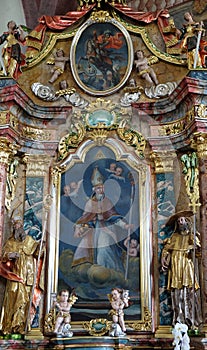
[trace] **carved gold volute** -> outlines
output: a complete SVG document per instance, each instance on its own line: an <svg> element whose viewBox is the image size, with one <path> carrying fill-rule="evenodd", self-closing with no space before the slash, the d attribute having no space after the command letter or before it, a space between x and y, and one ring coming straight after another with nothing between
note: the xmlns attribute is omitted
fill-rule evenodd
<svg viewBox="0 0 207 350"><path fill-rule="evenodd" d="M61 138L58 148L59 154L59 159L61 160L65 158L70 151L70 149L74 149L78 147L82 140L84 139L86 131L83 124L79 122L75 124L75 130L70 131L68 134Z"/></svg>
<svg viewBox="0 0 207 350"><path fill-rule="evenodd" d="M145 308L144 306L144 320L142 321L136 321L130 325L135 331L151 331L152 329L152 317L151 313L146 306Z"/></svg>
<svg viewBox="0 0 207 350"><path fill-rule="evenodd" d="M117 133L120 139L126 142L126 144L131 146L135 148L135 151L140 158L144 158L144 152L146 144L146 141L142 135L142 134L132 129L125 126L125 120L123 123L122 121L117 129Z"/></svg>

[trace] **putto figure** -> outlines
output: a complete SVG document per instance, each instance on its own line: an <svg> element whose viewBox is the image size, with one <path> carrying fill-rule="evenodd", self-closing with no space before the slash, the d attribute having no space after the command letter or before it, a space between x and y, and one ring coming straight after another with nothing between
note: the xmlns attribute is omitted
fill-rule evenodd
<svg viewBox="0 0 207 350"><path fill-rule="evenodd" d="M61 290L59 293L58 300L55 300L53 306L55 309L57 313L56 318L54 329L54 333L58 336L71 337L73 336L73 332L70 331L71 327L70 323L71 319L70 310L72 306L77 299L78 298L74 295L69 296L69 291L67 290Z"/></svg>
<svg viewBox="0 0 207 350"><path fill-rule="evenodd" d="M50 83L54 83L58 78L59 76L63 74L65 69L66 63L67 62L69 61L69 57L66 57L63 49L57 49L55 56L54 56L46 63L53 65L51 69L51 76L49 80Z"/></svg>
<svg viewBox="0 0 207 350"><path fill-rule="evenodd" d="M150 86L159 84L156 74L153 69L153 68L149 66L153 63L156 63L157 59L156 60L155 56L151 56L151 58L146 58L142 50L137 50L135 53L136 59L135 57L134 63L136 68L138 72L138 74L141 78L145 79L146 83Z"/></svg>
<svg viewBox="0 0 207 350"><path fill-rule="evenodd" d="M109 315L113 322L112 324L112 328L110 332L111 337L112 336L125 336L126 334L126 329L124 319L124 313L123 309L129 306L129 292L130 291L117 288L113 288L111 291L111 294L108 294L108 298L109 298L112 309L109 311Z"/></svg>

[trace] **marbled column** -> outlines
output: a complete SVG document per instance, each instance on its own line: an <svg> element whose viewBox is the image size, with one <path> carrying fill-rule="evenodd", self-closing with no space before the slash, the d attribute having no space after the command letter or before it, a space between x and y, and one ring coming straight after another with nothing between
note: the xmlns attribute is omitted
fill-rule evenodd
<svg viewBox="0 0 207 350"><path fill-rule="evenodd" d="M51 159L47 154L26 154L23 159L26 166L25 181L25 186L26 190L25 197L25 208L27 208L24 213L24 223L27 228L27 232L35 239L42 240L45 244L47 250L48 242L50 236L47 230L48 213L49 209L46 209L46 205L45 200L48 194L49 188L49 175ZM46 295L39 289L41 292L39 296L39 300L36 305L35 316L31 325L31 330L27 335L27 339L35 339L35 337L42 337L42 331L41 327L43 323L42 319L43 315L43 308L44 302ZM48 271L48 265L45 269L45 273ZM39 263L38 269L38 273L41 266ZM32 214L27 215L31 209ZM40 247L44 248L44 243L42 246L40 242ZM26 203L26 199L29 199L28 203ZM47 258L47 264L49 261ZM37 210L34 209L36 206ZM30 193L32 193L31 198ZM35 196L32 195L35 193ZM35 230L33 229L35 226Z"/></svg>
<svg viewBox="0 0 207 350"><path fill-rule="evenodd" d="M202 256L202 289L201 287L202 294L202 306L204 322L206 326L206 332L207 330L207 134L202 134L200 133L195 136L194 140L196 144L198 158L199 160L199 176L200 198L200 216L201 221L200 222L200 226L199 230L201 234Z"/></svg>
<svg viewBox="0 0 207 350"><path fill-rule="evenodd" d="M8 166L10 161L10 156L16 152L14 148L10 142L5 138L4 137L0 137L0 251L2 247L3 232L4 228L5 203L6 191L7 171Z"/></svg>
<svg viewBox="0 0 207 350"><path fill-rule="evenodd" d="M158 257L158 267L160 264L160 259L161 253L163 246L163 242L169 235L168 228L165 224L168 218L174 213L175 207L174 182L174 162L176 158L175 152L169 151L160 151L158 152L153 152L151 157L154 162L155 175L156 187L156 205L154 209L156 212L155 218L157 218L157 226L156 230L158 233L157 241L158 243L157 253ZM171 300L170 293L166 290L167 282L167 274L165 274L160 271L159 278L159 299L160 309L159 322L161 326L168 325L172 325L172 315Z"/></svg>

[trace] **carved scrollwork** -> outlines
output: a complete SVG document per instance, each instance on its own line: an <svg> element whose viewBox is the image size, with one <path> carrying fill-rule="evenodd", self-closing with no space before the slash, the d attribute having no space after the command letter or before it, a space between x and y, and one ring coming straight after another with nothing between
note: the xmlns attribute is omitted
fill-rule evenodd
<svg viewBox="0 0 207 350"><path fill-rule="evenodd" d="M53 332L55 320L56 316L55 309L52 310L51 309L47 315L46 314L44 325L44 332L45 334L49 334Z"/></svg>
<svg viewBox="0 0 207 350"><path fill-rule="evenodd" d="M60 141L58 148L59 154L59 158L60 160L65 158L69 152L71 148L77 148L82 140L84 139L85 135L86 132L83 124L78 122L78 123L75 124L75 127L76 131L72 131L72 132L64 136Z"/></svg>
<svg viewBox="0 0 207 350"><path fill-rule="evenodd" d="M126 144L134 147L140 158L143 158L144 156L144 152L146 144L146 141L142 135L142 134L139 133L129 128L125 127L125 121L123 121L117 129L117 133L120 138L121 139L126 142Z"/></svg>
<svg viewBox="0 0 207 350"><path fill-rule="evenodd" d="M41 141L46 141L50 140L51 134L50 132L46 130L42 130L27 126L25 127L24 127L22 131L24 136L28 138L29 139Z"/></svg>
<svg viewBox="0 0 207 350"><path fill-rule="evenodd" d="M149 310L145 307L144 308L144 317L142 321L137 321L129 325L136 331L151 331L152 329L152 316Z"/></svg>
<svg viewBox="0 0 207 350"><path fill-rule="evenodd" d="M159 133L162 136L166 136L173 135L177 134L181 132L186 129L186 124L185 119L182 119L172 123L169 123L161 127L160 126Z"/></svg>
<svg viewBox="0 0 207 350"><path fill-rule="evenodd" d="M59 167L60 166L55 166L55 167L51 169L51 173L53 181L53 185L56 187L57 187L59 183L60 175L63 171L64 169L65 171L65 166Z"/></svg>

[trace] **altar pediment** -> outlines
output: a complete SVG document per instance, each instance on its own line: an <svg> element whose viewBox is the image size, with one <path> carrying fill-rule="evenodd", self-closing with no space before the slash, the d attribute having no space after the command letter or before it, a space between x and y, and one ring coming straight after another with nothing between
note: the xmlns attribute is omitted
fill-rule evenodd
<svg viewBox="0 0 207 350"><path fill-rule="evenodd" d="M27 95L37 104L44 106L55 105L68 105L82 109L93 100L95 96L113 97L113 101L125 108L130 108L133 103L163 99L170 95L188 72L187 65L186 53L181 51L174 54L168 53L169 41L173 44L174 27L172 18L167 10L145 13L135 11L125 5L113 3L106 3L102 2L81 7L78 11L69 12L61 16L44 16L40 18L38 26L28 34L26 55L27 59L27 65L23 70L18 82ZM139 68L137 52L146 62Z"/></svg>

